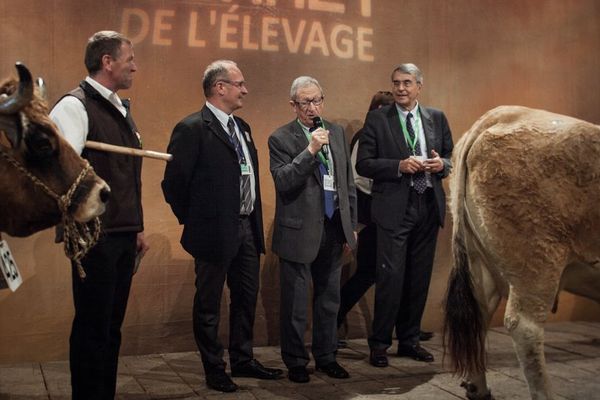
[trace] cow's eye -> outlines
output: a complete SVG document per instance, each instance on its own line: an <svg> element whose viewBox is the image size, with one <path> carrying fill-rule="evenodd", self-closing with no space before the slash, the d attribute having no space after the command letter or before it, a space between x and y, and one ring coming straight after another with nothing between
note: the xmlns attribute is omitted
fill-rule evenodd
<svg viewBox="0 0 600 400"><path fill-rule="evenodd" d="M25 141L28 152L32 161L38 161L40 162L45 161L51 157L55 153L56 143L56 138L46 133L42 127L38 125L30 128L28 133L25 137Z"/></svg>

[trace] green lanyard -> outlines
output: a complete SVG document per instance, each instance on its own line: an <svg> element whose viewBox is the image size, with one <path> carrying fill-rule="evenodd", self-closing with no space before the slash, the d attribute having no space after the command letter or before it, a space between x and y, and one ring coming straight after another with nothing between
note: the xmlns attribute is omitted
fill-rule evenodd
<svg viewBox="0 0 600 400"><path fill-rule="evenodd" d="M327 156L323 153L322 148L317 154L317 155L319 159L326 167L329 172L330 167L329 164L329 160ZM311 138L310 132L307 132L307 130L305 130L303 125L301 124L299 120L297 120L297 122L300 126L310 144ZM323 119L323 128L326 129L325 125L325 121Z"/></svg>
<svg viewBox="0 0 600 400"><path fill-rule="evenodd" d="M398 113L400 123L405 139L411 150L414 156L417 142L418 142L418 133L417 129L420 129L420 113L418 110L415 114L415 122L413 125L413 130L415 134L414 138L411 138L407 130L406 125L406 121Z"/></svg>

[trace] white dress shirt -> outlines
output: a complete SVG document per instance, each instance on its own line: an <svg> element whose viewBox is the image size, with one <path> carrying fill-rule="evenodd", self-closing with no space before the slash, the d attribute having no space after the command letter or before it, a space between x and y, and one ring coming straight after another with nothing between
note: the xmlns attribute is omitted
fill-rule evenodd
<svg viewBox="0 0 600 400"><path fill-rule="evenodd" d="M89 128L89 122L87 112L82 102L74 96L65 96L57 103L50 113L50 117L57 126L60 132L67 141L74 148L77 153L81 155L86 142ZM127 114L127 111L117 94L99 83L89 76L84 79L105 98L111 102L125 118Z"/></svg>

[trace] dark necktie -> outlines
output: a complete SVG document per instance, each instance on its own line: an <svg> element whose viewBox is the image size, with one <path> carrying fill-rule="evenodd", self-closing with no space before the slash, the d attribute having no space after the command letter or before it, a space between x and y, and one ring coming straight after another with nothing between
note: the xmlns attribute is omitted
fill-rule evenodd
<svg viewBox="0 0 600 400"><path fill-rule="evenodd" d="M413 186L416 191L420 194L424 193L427 188L427 183L425 173L421 171L413 174ZM406 119L406 127L411 141L415 142L415 132L412 125L412 121L413 115L409 112ZM421 156L422 154L420 144L418 137L417 136L414 151L414 156Z"/></svg>
<svg viewBox="0 0 600 400"><path fill-rule="evenodd" d="M330 220L333 216L335 211L335 205L334 192L330 190L324 190L324 208L325 214ZM327 175L328 173L327 169L323 163L319 162L319 168L321 179L324 185L324 175Z"/></svg>
<svg viewBox="0 0 600 400"><path fill-rule="evenodd" d="M250 215L252 205L251 192L251 186L250 175L246 175L242 174L240 177L240 214L245 215ZM246 164L245 158L241 144L235 131L235 124L233 118L230 117L227 124L229 135L229 139L234 146L238 157L239 165Z"/></svg>

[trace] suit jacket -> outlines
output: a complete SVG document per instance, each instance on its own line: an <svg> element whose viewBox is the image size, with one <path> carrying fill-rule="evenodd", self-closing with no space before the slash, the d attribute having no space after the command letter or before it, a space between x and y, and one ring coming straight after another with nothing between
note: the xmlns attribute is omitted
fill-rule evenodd
<svg viewBox="0 0 600 400"><path fill-rule="evenodd" d="M309 143L299 123L295 120L275 130L268 140L270 155L270 168L274 181L276 193L276 209L272 245L273 251L286 260L299 263L310 263L314 261L319 251L324 223L324 206L323 185L319 170L319 160L306 149ZM353 249L355 246L354 231L356 227L356 194L350 161L350 153L342 127L325 121L325 125L330 133L330 154L333 158L339 212L346 241Z"/></svg>
<svg viewBox="0 0 600 400"><path fill-rule="evenodd" d="M385 229L393 229L399 226L405 215L410 190L411 174L399 174L399 161L408 158L411 154L403 134L396 105L392 104L370 112L367 117L363 133L360 138L357 160L356 169L359 174L373 179L372 194L372 217L374 222ZM453 145L452 137L448 122L443 112L435 109L419 106L420 113L424 130L428 157L433 149L441 156L445 168L439 173L430 175L436 202L440 226L443 226L446 208L445 195L441 180L449 174L452 167L451 160Z"/></svg>
<svg viewBox="0 0 600 400"><path fill-rule="evenodd" d="M166 166L162 188L165 199L170 205L180 224L184 224L181 242L183 248L195 258L212 262L219 262L231 259L237 253L240 243L238 236L240 209L240 168L236 151L219 121L205 105L200 111L185 118L175 126L167 150L174 157ZM234 117L241 131L249 151L254 171L256 198L251 218L256 248L259 253L265 253L257 152L251 137L250 125L238 117Z"/></svg>

